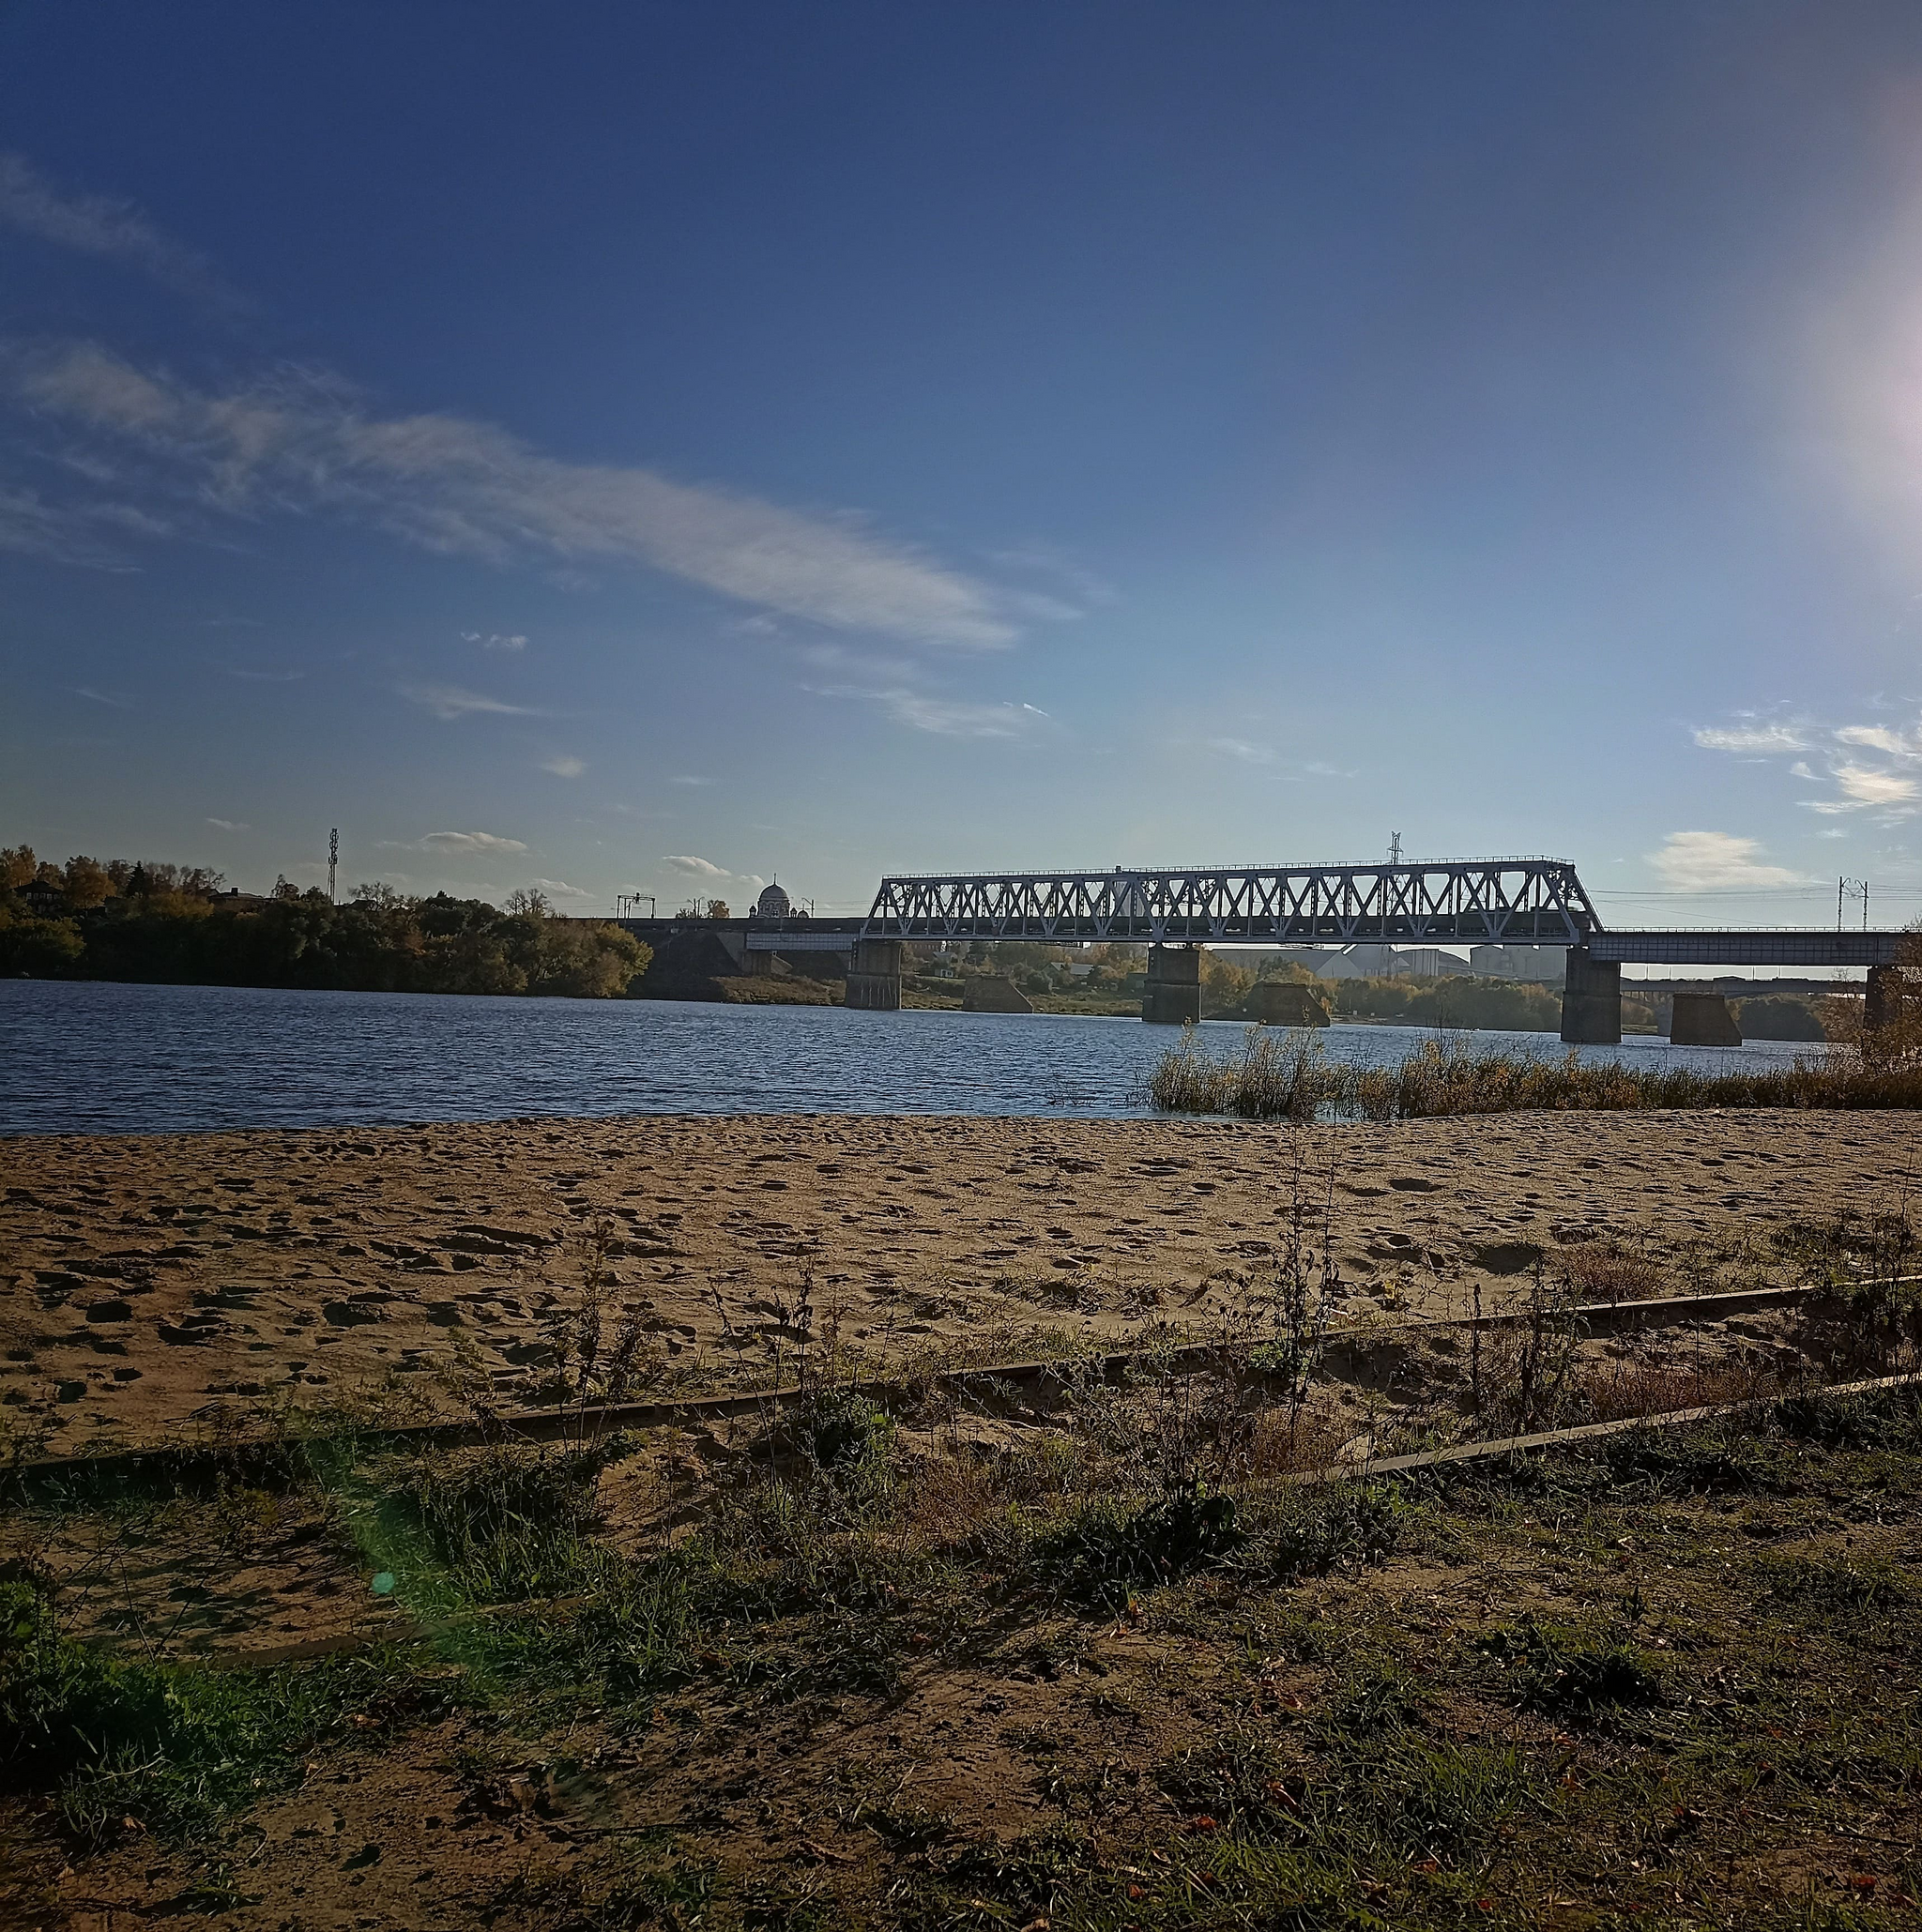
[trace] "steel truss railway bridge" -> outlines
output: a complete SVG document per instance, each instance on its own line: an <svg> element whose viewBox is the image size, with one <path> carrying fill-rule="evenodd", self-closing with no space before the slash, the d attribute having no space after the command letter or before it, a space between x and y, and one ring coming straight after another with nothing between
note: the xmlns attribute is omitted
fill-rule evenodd
<svg viewBox="0 0 1922 1932"><path fill-rule="evenodd" d="M1177 1022L1198 1017L1200 947L1510 944L1566 948L1562 1038L1576 1043L1605 1043L1620 1040L1620 970L1622 964L1868 967L1871 1009L1890 996L1900 936L1893 932L1798 929L1621 931L1605 928L1571 861L1551 858L1519 857L1413 862L891 875L882 879L867 916L859 919L624 920L618 922L657 947L700 933L719 944L741 971L771 970L775 955L827 951L847 955L849 1007L889 1011L900 1005L903 946L910 942L1134 943L1150 947L1143 1018Z"/></svg>

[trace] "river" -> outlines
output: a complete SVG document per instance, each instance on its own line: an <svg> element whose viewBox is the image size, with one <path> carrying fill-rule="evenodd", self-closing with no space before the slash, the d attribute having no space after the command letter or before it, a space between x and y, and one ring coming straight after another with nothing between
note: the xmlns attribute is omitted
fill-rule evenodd
<svg viewBox="0 0 1922 1932"><path fill-rule="evenodd" d="M839 1009L294 991L266 989L0 981L0 1133L134 1133L661 1113L921 1113L997 1116L1134 1116L1149 1112L1135 1097L1157 1056L1178 1036L1132 1019L911 1011L879 1014ZM1661 1040L1582 1050L1584 1058L1727 1069L1782 1064L1821 1048L1762 1042L1739 1048L1673 1048ZM1334 1026L1322 1034L1330 1054L1372 1064L1397 1060L1431 1033L1410 1027ZM1550 1035L1478 1033L1475 1042L1552 1055L1563 1050ZM1201 1029L1213 1046L1233 1046L1240 1025L1211 1021Z"/></svg>

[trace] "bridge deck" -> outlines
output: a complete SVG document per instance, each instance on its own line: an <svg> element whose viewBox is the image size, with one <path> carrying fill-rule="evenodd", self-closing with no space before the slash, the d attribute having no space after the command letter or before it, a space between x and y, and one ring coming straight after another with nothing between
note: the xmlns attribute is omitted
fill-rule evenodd
<svg viewBox="0 0 1922 1932"><path fill-rule="evenodd" d="M1655 965L1765 965L1824 968L1859 968L1895 964L1905 936L1913 946L1916 936L1887 931L1757 930L1674 929L1595 932L1585 942L1595 960Z"/></svg>

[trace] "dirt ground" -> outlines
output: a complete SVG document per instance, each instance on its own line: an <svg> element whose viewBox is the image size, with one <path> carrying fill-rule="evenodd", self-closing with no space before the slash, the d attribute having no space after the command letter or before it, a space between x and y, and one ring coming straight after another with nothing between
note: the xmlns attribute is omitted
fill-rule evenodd
<svg viewBox="0 0 1922 1932"><path fill-rule="evenodd" d="M221 1403L272 1396L311 1405L401 1377L426 1382L462 1337L508 1406L531 1392L544 1358L541 1316L554 1290L578 1278L584 1232L605 1219L616 1301L643 1319L678 1387L714 1387L770 1369L805 1282L823 1318L875 1358L995 1359L1076 1338L1124 1334L1152 1316L1197 1322L1258 1282L1299 1220L1337 1261L1336 1316L1360 1321L1380 1311L1462 1312L1477 1288L1495 1298L1542 1252L1590 1240L1660 1253L1667 1289L1792 1278L1770 1230L1899 1207L1915 1179L1922 1124L1916 1115L1746 1113L1503 1116L1307 1130L1213 1122L804 1117L563 1121L162 1136L15 1138L0 1141L0 1424L55 1452L167 1439Z"/></svg>
<svg viewBox="0 0 1922 1932"><path fill-rule="evenodd" d="M1101 1603L1063 1593L1058 1556L979 1544L920 1566L893 1559L907 1518L785 1559L786 1591L758 1587L770 1551L635 1683L593 1647L590 1594L452 1623L414 1650L319 1667L308 1705L248 1674L254 1725L290 1737L255 1744L260 1772L206 1828L167 1827L135 1778L78 1844L37 1801L0 1805L0 1922L69 1932L116 1932L182 1915L265 1932L379 1927L904 1926L1905 1926L1916 1914L1914 1727L1918 1489L1914 1424L1896 1417L1903 1450L1706 1439L1462 1479L1457 1489L1401 1502L1388 1544L1299 1574L1271 1556ZM231 1498L144 1520L166 1543L246 1535Z"/></svg>

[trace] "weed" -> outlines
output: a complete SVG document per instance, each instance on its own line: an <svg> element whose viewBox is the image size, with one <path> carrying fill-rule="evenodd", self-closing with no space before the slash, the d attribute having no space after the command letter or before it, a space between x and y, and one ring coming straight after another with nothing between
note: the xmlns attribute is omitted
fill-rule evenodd
<svg viewBox="0 0 1922 1932"><path fill-rule="evenodd" d="M1037 1539L1030 1560L1041 1578L1075 1596L1110 1604L1126 1600L1134 1587L1165 1584L1197 1569L1222 1564L1242 1548L1247 1539L1237 1522L1235 1498L1223 1494L1209 1494L1197 1489L1167 1495L1133 1506L1116 1498L1101 1498L1084 1504L1059 1529Z"/></svg>
<svg viewBox="0 0 1922 1932"><path fill-rule="evenodd" d="M1292 1582L1310 1575L1323 1575L1344 1562L1379 1563L1396 1548L1408 1509L1398 1488L1391 1484L1326 1483L1289 1491L1264 1498L1257 1521L1255 1552L1253 1557L1274 1581Z"/></svg>
<svg viewBox="0 0 1922 1932"><path fill-rule="evenodd" d="M858 1502L870 1502L886 1494L893 1479L895 1422L886 1409L867 1395L853 1391L819 1394L804 1404L799 1427L802 1444L813 1465L843 1495Z"/></svg>
<svg viewBox="0 0 1922 1932"><path fill-rule="evenodd" d="M422 1558L453 1572L464 1594L484 1601L505 1601L562 1590L576 1582L588 1557L587 1544L599 1514L598 1489L602 1469L626 1444L617 1437L591 1447L537 1451L492 1444L475 1451L424 1455L386 1492L376 1511L379 1549L369 1551L404 1574L419 1568Z"/></svg>
<svg viewBox="0 0 1922 1932"><path fill-rule="evenodd" d="M1517 1627L1499 1629L1482 1640L1480 1648L1504 1669L1507 1691L1523 1708L1566 1718L1588 1717L1611 1707L1649 1707L1661 1701L1661 1688L1643 1651L1619 1642L1596 1643L1580 1631L1539 1624L1531 1618Z"/></svg>

